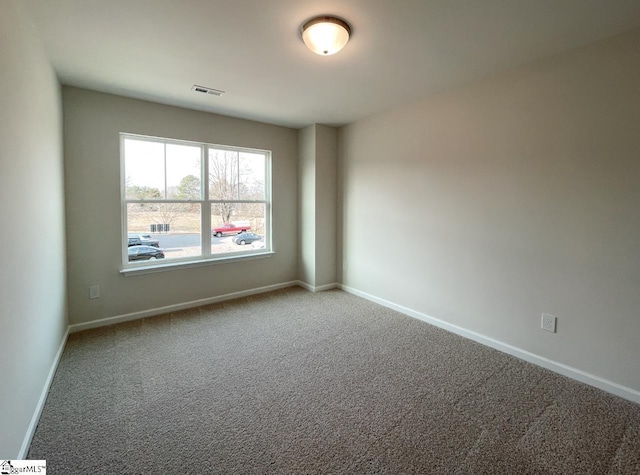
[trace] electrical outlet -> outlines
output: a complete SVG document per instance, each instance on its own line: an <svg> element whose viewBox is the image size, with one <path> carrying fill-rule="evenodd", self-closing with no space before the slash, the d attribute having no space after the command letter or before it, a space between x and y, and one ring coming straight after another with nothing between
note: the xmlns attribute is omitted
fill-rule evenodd
<svg viewBox="0 0 640 475"><path fill-rule="evenodd" d="M347 271L348 269L348 263L347 261L343 261L343 271Z"/></svg>
<svg viewBox="0 0 640 475"><path fill-rule="evenodd" d="M100 298L100 288L98 285L94 285L89 287L89 298L92 299L96 299Z"/></svg>
<svg viewBox="0 0 640 475"><path fill-rule="evenodd" d="M542 329L551 332L556 333L556 327L557 319L554 315L546 314L542 313L541 327Z"/></svg>

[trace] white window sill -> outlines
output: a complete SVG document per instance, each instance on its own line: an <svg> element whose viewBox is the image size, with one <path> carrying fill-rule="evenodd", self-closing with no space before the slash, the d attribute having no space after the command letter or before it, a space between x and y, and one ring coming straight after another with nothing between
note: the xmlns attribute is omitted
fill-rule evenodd
<svg viewBox="0 0 640 475"><path fill-rule="evenodd" d="M236 255L224 257L207 258L185 261L164 262L160 263L156 263L152 265L147 264L139 265L134 265L121 269L120 273L126 276L145 274L177 270L194 267L199 267L248 260L269 258L276 254L272 251L266 251L240 255Z"/></svg>

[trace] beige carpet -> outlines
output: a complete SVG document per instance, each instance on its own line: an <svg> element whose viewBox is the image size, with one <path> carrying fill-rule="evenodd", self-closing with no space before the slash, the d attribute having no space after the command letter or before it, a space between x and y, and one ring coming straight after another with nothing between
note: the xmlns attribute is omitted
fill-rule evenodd
<svg viewBox="0 0 640 475"><path fill-rule="evenodd" d="M364 473L545 473L640 474L640 406L560 376L340 291L315 293L295 288L70 335L29 453L31 459L46 459L51 473L121 474Z"/></svg>

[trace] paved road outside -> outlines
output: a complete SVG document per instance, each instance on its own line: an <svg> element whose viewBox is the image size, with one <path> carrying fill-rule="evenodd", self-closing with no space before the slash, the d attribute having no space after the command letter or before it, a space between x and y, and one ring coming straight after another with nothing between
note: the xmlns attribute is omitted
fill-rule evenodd
<svg viewBox="0 0 640 475"><path fill-rule="evenodd" d="M200 234L170 234L151 234L152 238L158 240L160 248L164 250L166 259L175 258L190 257L200 255L201 249ZM240 250L248 250L251 246L240 246L232 242L232 236L224 236L219 238L215 237L211 238L212 248L212 253L216 254L219 253L236 252Z"/></svg>

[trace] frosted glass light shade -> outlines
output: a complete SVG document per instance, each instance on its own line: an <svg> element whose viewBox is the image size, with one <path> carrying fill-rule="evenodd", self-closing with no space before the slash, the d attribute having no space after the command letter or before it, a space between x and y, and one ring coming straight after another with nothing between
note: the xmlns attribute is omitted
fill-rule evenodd
<svg viewBox="0 0 640 475"><path fill-rule="evenodd" d="M334 17L321 16L312 19L308 21L302 26L301 31L302 39L309 49L319 55L326 56L334 54L341 50L348 42L351 30L348 24L342 20Z"/></svg>

